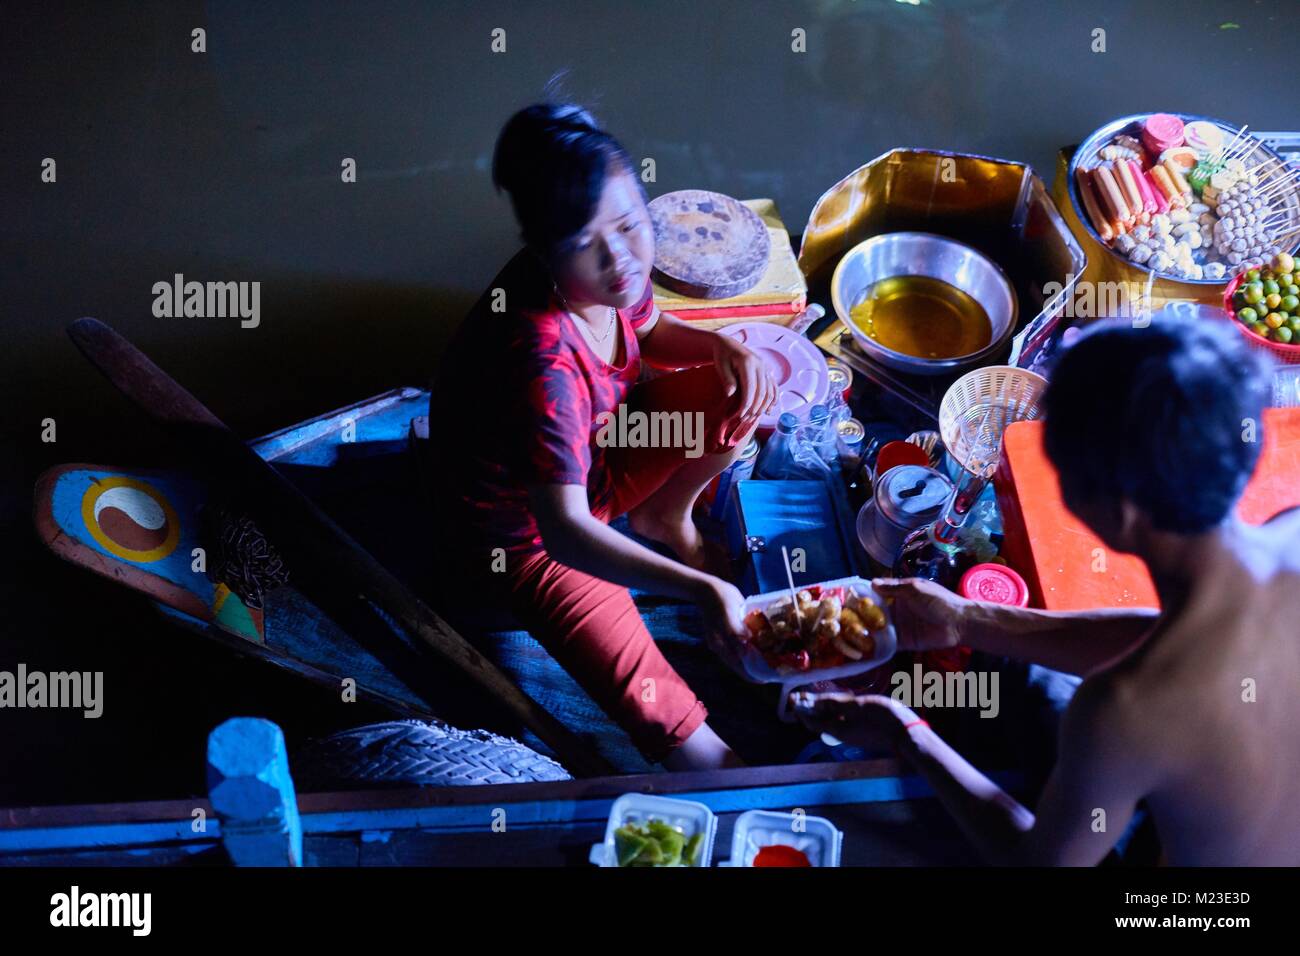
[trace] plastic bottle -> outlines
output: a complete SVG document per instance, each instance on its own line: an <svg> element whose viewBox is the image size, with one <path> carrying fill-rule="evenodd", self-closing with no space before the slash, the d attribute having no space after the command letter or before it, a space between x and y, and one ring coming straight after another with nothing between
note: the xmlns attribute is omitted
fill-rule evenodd
<svg viewBox="0 0 1300 956"><path fill-rule="evenodd" d="M793 467L793 446L794 434L799 426L799 421L793 413L785 412L780 415L776 428L760 452L754 467L754 477L762 479L778 479L786 477Z"/></svg>

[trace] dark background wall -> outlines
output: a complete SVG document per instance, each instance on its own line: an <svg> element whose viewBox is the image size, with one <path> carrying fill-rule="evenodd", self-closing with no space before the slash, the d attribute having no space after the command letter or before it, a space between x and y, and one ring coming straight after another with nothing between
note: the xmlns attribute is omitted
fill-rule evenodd
<svg viewBox="0 0 1300 956"><path fill-rule="evenodd" d="M636 157L654 157L658 175L651 194L692 186L776 199L793 231L800 231L818 194L856 166L893 146L917 145L983 153L1030 162L1050 181L1056 151L1117 114L1163 109L1202 113L1265 129L1296 128L1300 115L1295 93L1276 78L1294 73L1295 6L1258 1L1048 3L1043 0L891 0L277 3L233 2L5 4L0 22L0 379L4 386L0 516L5 552L0 668L107 670L107 714L97 722L50 713L0 712L0 805L176 795L201 789L202 735L231 713L265 713L295 736L372 718L269 669L239 662L155 621L135 596L60 563L35 545L29 518L31 482L44 467L73 460L149 464L161 457L155 434L77 355L61 331L70 319L93 314L124 332L241 433L252 436L397 384L424 384L451 329L517 244L507 203L492 192L488 169L495 133L513 110L537 98L553 72L568 68L567 93L592 107ZM194 280L260 280L262 326L244 331L234 319L155 319L151 286L179 272ZM40 420L56 419L58 443L40 443ZM58 183L40 182L42 158L57 159ZM342 158L357 159L358 182L340 182ZM190 52L192 28L207 30L207 53ZM807 30L807 54L790 52L793 28ZM490 31L505 28L507 52L490 52ZM1106 29L1107 53L1091 52L1093 29Z"/></svg>

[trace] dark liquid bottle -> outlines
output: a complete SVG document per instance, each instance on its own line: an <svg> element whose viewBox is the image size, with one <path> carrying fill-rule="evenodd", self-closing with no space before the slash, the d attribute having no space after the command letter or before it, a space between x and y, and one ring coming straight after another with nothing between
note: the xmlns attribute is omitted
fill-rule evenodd
<svg viewBox="0 0 1300 956"><path fill-rule="evenodd" d="M966 470L939 520L910 533L905 540L895 564L894 573L896 577L915 577L936 582L953 591L957 591L962 577L969 568L981 562L979 558L961 542L960 531L971 508L979 498L988 482L989 474L975 474Z"/></svg>

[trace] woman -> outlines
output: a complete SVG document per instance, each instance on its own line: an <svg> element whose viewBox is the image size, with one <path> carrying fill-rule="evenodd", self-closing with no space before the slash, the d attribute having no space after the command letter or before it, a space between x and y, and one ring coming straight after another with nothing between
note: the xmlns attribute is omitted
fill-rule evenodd
<svg viewBox="0 0 1300 956"><path fill-rule="evenodd" d="M536 104L512 116L498 139L493 164L494 183L509 193L526 248L507 265L468 316L444 358L431 403L430 432L443 450L436 497L446 597L508 610L627 732L646 758L674 769L718 767L739 762L705 721L706 709L661 655L630 597L629 586L694 601L715 632L742 632L742 596L734 586L709 571L710 556L690 514L701 489L736 457L777 395L775 385L756 356L731 338L692 328L655 307L649 282L655 242L643 191L628 153L584 110L574 105ZM680 412L704 423L703 448L612 447L600 427L623 404L630 413ZM609 520L625 512L637 534L666 546L679 560L672 560L608 527ZM678 370L638 384L642 359L653 366Z"/></svg>

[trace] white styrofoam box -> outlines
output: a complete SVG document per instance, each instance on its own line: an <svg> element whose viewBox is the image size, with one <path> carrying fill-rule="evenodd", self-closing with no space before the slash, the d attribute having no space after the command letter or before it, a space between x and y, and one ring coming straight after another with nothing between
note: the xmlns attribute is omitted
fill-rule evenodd
<svg viewBox="0 0 1300 956"><path fill-rule="evenodd" d="M694 866L707 868L710 864L717 825L716 817L711 809L704 804L693 801L643 794L632 793L621 796L613 804L607 823L604 842L592 846L589 859L592 863L604 867L618 867L613 834L620 827L628 823L640 825L656 819L681 831L688 840L697 833L704 834Z"/></svg>
<svg viewBox="0 0 1300 956"><path fill-rule="evenodd" d="M814 867L839 867L842 833L825 818L793 813L784 813L752 809L740 815L736 821L732 839L731 857L727 865L734 867L750 867L760 848L771 845L782 844L802 851Z"/></svg>

